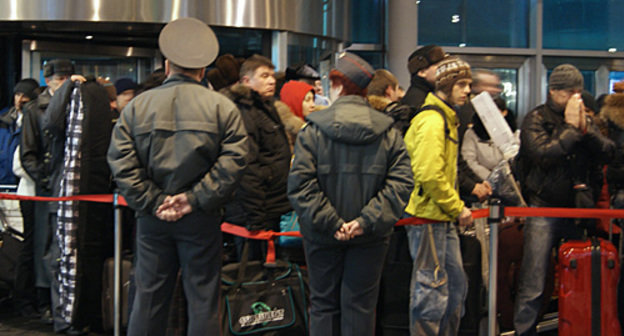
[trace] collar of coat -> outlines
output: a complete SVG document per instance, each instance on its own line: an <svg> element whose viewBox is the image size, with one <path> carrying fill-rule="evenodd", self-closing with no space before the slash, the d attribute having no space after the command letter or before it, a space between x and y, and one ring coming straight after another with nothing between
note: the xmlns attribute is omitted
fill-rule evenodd
<svg viewBox="0 0 624 336"><path fill-rule="evenodd" d="M18 115L18 113L17 109L13 106L5 113L1 115L0 116L0 123L10 126L12 126L17 119Z"/></svg>
<svg viewBox="0 0 624 336"><path fill-rule="evenodd" d="M178 73L176 73L167 78L163 83L163 85L170 84L168 83L180 82L193 83L201 85L201 83L190 77L186 75Z"/></svg>
<svg viewBox="0 0 624 336"><path fill-rule="evenodd" d="M388 98L384 96L372 95L368 95L367 99L370 105L375 109L383 113L386 108L392 101Z"/></svg>
<svg viewBox="0 0 624 336"><path fill-rule="evenodd" d="M257 92L246 86L240 83L237 83L232 86L221 89L220 92L224 94L233 101L237 104L242 104L250 106L257 104L263 105L266 104L271 105L272 100L263 100L261 96Z"/></svg>
<svg viewBox="0 0 624 336"><path fill-rule="evenodd" d="M424 78L415 73L411 78L411 83L410 81L411 86L418 88L424 91L425 92L433 92L435 88L435 86L430 83Z"/></svg>

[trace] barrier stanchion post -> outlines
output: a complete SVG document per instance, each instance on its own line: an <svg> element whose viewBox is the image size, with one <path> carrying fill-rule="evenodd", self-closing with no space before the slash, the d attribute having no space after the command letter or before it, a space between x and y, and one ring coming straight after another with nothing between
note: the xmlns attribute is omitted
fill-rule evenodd
<svg viewBox="0 0 624 336"><path fill-rule="evenodd" d="M119 193L116 189L113 195L114 215L114 294L114 336L121 336L121 306L122 302L121 297L121 290L122 286L121 279L121 275L122 267L121 269L122 237L122 225L121 206L119 203Z"/></svg>
<svg viewBox="0 0 624 336"><path fill-rule="evenodd" d="M497 289L497 265L498 243L498 227L504 216L504 210L499 199L492 199L490 202L490 210L488 220L490 228L490 252L489 275L488 298L488 336L495 336L496 332L497 318L496 320L497 312L496 301L497 297L496 293Z"/></svg>

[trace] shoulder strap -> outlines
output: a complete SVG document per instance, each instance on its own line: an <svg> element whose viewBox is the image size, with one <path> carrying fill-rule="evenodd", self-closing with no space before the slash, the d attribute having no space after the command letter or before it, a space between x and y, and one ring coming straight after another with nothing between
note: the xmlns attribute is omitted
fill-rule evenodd
<svg viewBox="0 0 624 336"><path fill-rule="evenodd" d="M388 112L395 108L399 103L400 102L394 101L386 105L386 106L383 111L384 113L388 114Z"/></svg>
<svg viewBox="0 0 624 336"><path fill-rule="evenodd" d="M445 113L439 106L435 105L424 105L418 110L417 114L423 111L428 110L433 110L438 112L442 117L444 121L444 127L445 137L451 141L452 142L456 144L458 143L458 139L453 139L450 135L450 130L448 127L448 125Z"/></svg>

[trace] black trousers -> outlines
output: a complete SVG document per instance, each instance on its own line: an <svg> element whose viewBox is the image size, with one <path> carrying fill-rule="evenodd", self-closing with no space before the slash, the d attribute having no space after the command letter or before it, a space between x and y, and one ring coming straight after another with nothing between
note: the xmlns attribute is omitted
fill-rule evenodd
<svg viewBox="0 0 624 336"><path fill-rule="evenodd" d="M37 308L37 298L35 286L34 246L34 201L20 201L20 208L23 220L23 235L22 248L18 256L15 272L15 302L17 310L22 310L29 306L33 308Z"/></svg>
<svg viewBox="0 0 624 336"><path fill-rule="evenodd" d="M136 269L135 267L136 294L133 305L128 328L128 336L143 335L150 336L165 335L167 327L167 320L178 269L182 270L182 281L188 304L188 335L220 335L220 326L218 309L219 303L222 235L220 229L220 218L196 211L175 222L165 222L151 216L142 216L137 218Z"/></svg>
<svg viewBox="0 0 624 336"><path fill-rule="evenodd" d="M359 336L374 335L375 327L375 310L377 301L382 270L389 243L389 237L372 243L353 245L321 245L305 240L304 247L309 272L311 309L310 318L310 336L341 336L355 335Z"/></svg>

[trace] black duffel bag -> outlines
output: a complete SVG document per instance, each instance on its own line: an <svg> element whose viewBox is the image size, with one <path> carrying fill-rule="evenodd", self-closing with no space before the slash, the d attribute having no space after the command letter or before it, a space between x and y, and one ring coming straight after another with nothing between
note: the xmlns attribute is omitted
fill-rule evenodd
<svg viewBox="0 0 624 336"><path fill-rule="evenodd" d="M308 294L307 275L302 272L298 265L278 260L270 265L260 261L248 261L246 243L240 263L235 263L224 266L222 272L221 298L222 302L220 306L223 335L308 335Z"/></svg>

